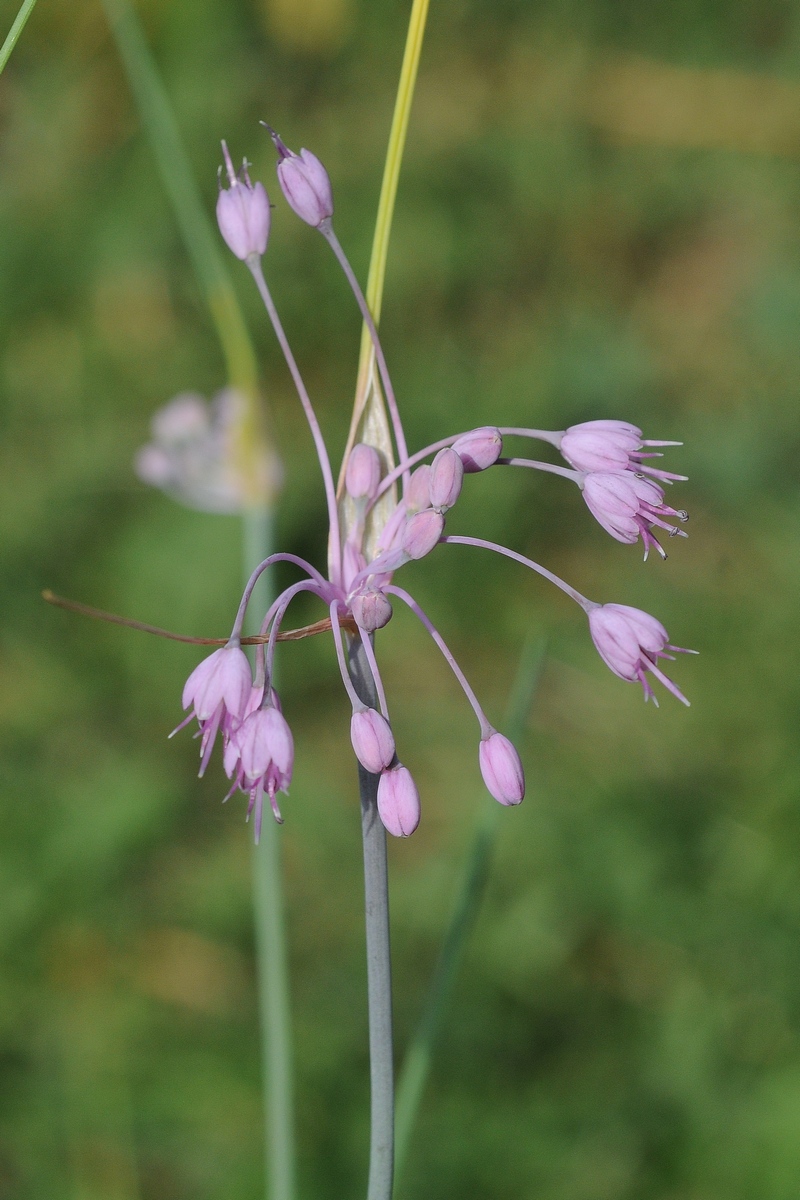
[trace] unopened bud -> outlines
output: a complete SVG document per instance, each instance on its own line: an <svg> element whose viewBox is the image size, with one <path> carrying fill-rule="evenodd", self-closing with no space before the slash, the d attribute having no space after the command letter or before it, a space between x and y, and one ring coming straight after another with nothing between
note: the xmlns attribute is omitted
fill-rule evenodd
<svg viewBox="0 0 800 1200"><path fill-rule="evenodd" d="M377 791L377 805L380 818L387 831L396 837L406 837L411 835L418 826L420 818L420 803L419 794L410 772L401 763L381 773Z"/></svg>
<svg viewBox="0 0 800 1200"><path fill-rule="evenodd" d="M499 803L508 806L519 804L525 795L525 783L523 767L518 754L512 743L500 733L496 731L480 742L479 753L480 769L487 788L491 794Z"/></svg>
<svg viewBox="0 0 800 1200"><path fill-rule="evenodd" d="M351 721L351 740L355 754L362 766L370 773L377 774L389 767L395 756L395 742L390 725L377 710L369 708L359 712L354 712Z"/></svg>
<svg viewBox="0 0 800 1200"><path fill-rule="evenodd" d="M442 535L444 527L444 519L441 514L430 508L410 517L406 524L402 539L402 551L411 559L421 559L433 550Z"/></svg>
<svg viewBox="0 0 800 1200"><path fill-rule="evenodd" d="M385 626L391 618L393 612L391 604L388 599L382 592L375 589L369 589L355 595L350 602L353 616L358 626L365 631L370 633Z"/></svg>
<svg viewBox="0 0 800 1200"><path fill-rule="evenodd" d="M460 455L452 448L445 448L437 454L431 466L430 485L430 502L435 511L444 512L454 505L461 491L464 471L464 466Z"/></svg>
<svg viewBox="0 0 800 1200"><path fill-rule="evenodd" d="M332 216L334 209L330 179L326 170L318 158L306 149L301 149L299 155L289 150L273 130L267 126L279 156L277 171L279 182L287 202L296 214L313 227L318 227L322 221Z"/></svg>
<svg viewBox="0 0 800 1200"><path fill-rule="evenodd" d="M500 456L502 449L502 437L498 429L494 427L482 427L465 434L457 439L452 448L461 458L466 473L473 473L481 471L493 465Z"/></svg>
<svg viewBox="0 0 800 1200"><path fill-rule="evenodd" d="M372 446L362 443L357 443L351 451L348 460L345 479L347 492L354 500L374 498L380 482L381 472L381 463L377 450Z"/></svg>
<svg viewBox="0 0 800 1200"><path fill-rule="evenodd" d="M431 467L424 463L411 474L408 486L405 492L404 499L408 512L413 514L431 506L430 490L429 486Z"/></svg>
<svg viewBox="0 0 800 1200"><path fill-rule="evenodd" d="M216 208L217 221L222 235L227 245L236 256L244 261L253 256L263 256L267 245L271 216L268 196L262 184L258 182L254 185L250 182L245 163L239 176L235 173L226 143L222 141L222 147L230 188L220 190Z"/></svg>

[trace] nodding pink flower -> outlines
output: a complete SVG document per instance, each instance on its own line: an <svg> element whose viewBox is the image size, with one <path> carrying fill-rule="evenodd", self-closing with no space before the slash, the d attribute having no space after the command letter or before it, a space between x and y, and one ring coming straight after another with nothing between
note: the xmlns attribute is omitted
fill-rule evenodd
<svg viewBox="0 0 800 1200"><path fill-rule="evenodd" d="M267 793L276 821L283 823L276 799L277 790L287 792L291 781L294 756L293 738L287 722L276 706L268 704L247 716L233 734L228 745L234 749L226 756L226 771L234 780L229 796L238 788L250 794L248 814L255 809L255 841L260 839L263 793Z"/></svg>
<svg viewBox="0 0 800 1200"><path fill-rule="evenodd" d="M252 691L252 676L249 661L239 646L228 644L203 660L191 673L183 689L182 703L184 709L191 708L189 716L177 728L182 728L193 717L197 718L202 733L200 776L205 771L217 733L221 728L224 737L229 738L244 716Z"/></svg>
<svg viewBox="0 0 800 1200"><path fill-rule="evenodd" d="M624 471L643 472L664 482L685 481L687 477L651 467L644 460L662 456L658 453L642 453L644 447L679 446L682 442L643 440L641 430L629 423L615 420L594 420L570 426L556 441L562 455L575 469L586 472L613 472Z"/></svg>
<svg viewBox="0 0 800 1200"><path fill-rule="evenodd" d="M366 771L377 774L389 767L395 756L395 741L389 722L375 709L369 708L353 713L351 721L351 741L357 758Z"/></svg>
<svg viewBox="0 0 800 1200"><path fill-rule="evenodd" d="M224 240L235 255L244 261L254 257L259 258L265 253L268 239L271 219L269 200L263 185L258 181L254 186L250 180L245 161L238 176L234 170L227 146L223 140L222 147L230 187L226 190L220 186L216 211L218 224Z"/></svg>
<svg viewBox="0 0 800 1200"><path fill-rule="evenodd" d="M421 812L419 794L411 774L407 768L400 763L382 772L377 788L377 803L380 819L389 833L396 837L408 837L415 831L419 823Z"/></svg>
<svg viewBox="0 0 800 1200"><path fill-rule="evenodd" d="M482 427L459 436L453 444L452 449L461 457L465 473L474 473L482 471L495 464L502 453L502 437L497 427Z"/></svg>
<svg viewBox="0 0 800 1200"><path fill-rule="evenodd" d="M646 700L651 698L659 706L645 673L650 671L678 699L688 707L690 703L673 682L663 674L656 664L659 658L674 659L674 653L697 653L670 644L667 632L661 623L644 611L625 605L611 603L590 609L588 617L591 636L599 653L606 664L617 676L627 681L641 683Z"/></svg>
<svg viewBox="0 0 800 1200"><path fill-rule="evenodd" d="M289 150L278 135L266 125L279 156L277 171L279 182L285 197L293 211L311 226L318 227L323 221L332 217L334 210L331 183L328 173L318 158L306 149L301 149L299 155Z"/></svg>
<svg viewBox="0 0 800 1200"><path fill-rule="evenodd" d="M493 730L489 735L481 740L479 748L479 760L481 772L487 788L492 796L500 803L506 806L518 805L525 796L525 779L521 760L513 744L503 735Z"/></svg>
<svg viewBox="0 0 800 1200"><path fill-rule="evenodd" d="M685 532L664 518L671 517L683 522L688 521L688 513L663 504L664 493L657 483L630 472L616 472L600 471L586 473L580 482L586 504L603 528L619 541L632 545L641 536L645 549L645 561L651 548L655 548L662 558L666 558L666 553L652 533L652 526L658 526L668 531L670 535L688 536Z"/></svg>

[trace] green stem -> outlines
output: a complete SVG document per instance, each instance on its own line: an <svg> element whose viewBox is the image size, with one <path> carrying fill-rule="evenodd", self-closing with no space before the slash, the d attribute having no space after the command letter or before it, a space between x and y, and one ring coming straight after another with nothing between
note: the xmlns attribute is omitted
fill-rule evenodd
<svg viewBox="0 0 800 1200"><path fill-rule="evenodd" d="M481 816L465 866L455 906L432 979L423 1013L405 1056L398 1083L397 1095L395 1174L397 1180L405 1162L416 1117L430 1071L434 1044L441 1028L461 959L479 910L488 876L495 839L505 810L495 803L490 803ZM517 744L521 740L540 677L545 653L544 643L531 641L525 647L509 705L505 728L510 739Z"/></svg>
<svg viewBox="0 0 800 1200"><path fill-rule="evenodd" d="M280 828L268 813L263 825L260 843L253 850L253 897L264 1098L266 1194L269 1200L293 1200L295 1189L294 1107L289 974L288 970L282 885ZM264 509L247 512L243 518L243 573L247 579L254 566L270 555L272 546L272 525L269 510ZM258 631L261 615L267 609L271 595L269 576L269 570L260 577L248 610L249 631Z"/></svg>
<svg viewBox="0 0 800 1200"><path fill-rule="evenodd" d="M365 908L371 1095L371 1121L370 1158L367 1200L391 1200L393 1186L394 1154L394 1088L391 971L386 833L378 815L377 802L378 776L365 771L359 763L358 771L361 808L365 887ZM361 641L356 639L349 646L349 670L356 690L363 701L373 707L377 704L374 682Z"/></svg>
<svg viewBox="0 0 800 1200"><path fill-rule="evenodd" d="M8 34L0 50L0 73L3 71L12 52L36 3L36 0L24 0Z"/></svg>

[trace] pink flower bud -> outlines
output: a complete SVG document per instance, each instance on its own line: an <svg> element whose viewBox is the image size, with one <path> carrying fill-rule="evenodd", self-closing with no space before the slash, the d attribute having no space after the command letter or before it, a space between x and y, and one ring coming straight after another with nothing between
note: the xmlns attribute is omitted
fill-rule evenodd
<svg viewBox="0 0 800 1200"><path fill-rule="evenodd" d="M376 493L381 479L381 463L377 450L371 446L363 443L359 443L354 446L349 455L345 479L347 492L354 499L372 499Z"/></svg>
<svg viewBox="0 0 800 1200"><path fill-rule="evenodd" d="M222 146L230 188L220 190L216 210L218 224L224 240L235 255L242 260L255 256L260 257L266 251L271 219L270 206L266 191L261 183L251 184L245 165L238 177L234 171L226 143L222 141Z"/></svg>
<svg viewBox="0 0 800 1200"><path fill-rule="evenodd" d="M379 590L371 588L355 594L350 603L352 614L358 626L365 631L370 633L385 626L391 618L393 611L391 604L386 596Z"/></svg>
<svg viewBox="0 0 800 1200"><path fill-rule="evenodd" d="M432 551L442 535L444 527L444 519L440 513L431 509L427 509L410 517L406 524L402 539L402 551L411 559L420 559Z"/></svg>
<svg viewBox="0 0 800 1200"><path fill-rule="evenodd" d="M488 737L481 740L479 751L479 762L482 775L488 790L495 799L502 804L508 806L519 804L525 795L525 783L523 767L518 754L512 743L500 733L495 731Z"/></svg>
<svg viewBox="0 0 800 1200"><path fill-rule="evenodd" d="M397 765L382 772L378 785L377 794L378 811L382 822L389 833L396 837L409 837L418 826L420 818L420 803L419 794L410 772L402 764Z"/></svg>
<svg viewBox="0 0 800 1200"><path fill-rule="evenodd" d="M405 505L410 515L431 507L430 489L429 485L431 470L429 465L423 464L412 473L404 497Z"/></svg>
<svg viewBox="0 0 800 1200"><path fill-rule="evenodd" d="M498 429L494 427L482 427L465 434L457 439L452 448L461 457L466 473L473 473L481 471L493 465L497 460L502 452L502 437Z"/></svg>
<svg viewBox="0 0 800 1200"><path fill-rule="evenodd" d="M359 712L354 712L351 721L351 740L355 754L361 764L367 771L376 774L389 767L395 756L395 742L390 725L378 711L369 708Z"/></svg>
<svg viewBox="0 0 800 1200"><path fill-rule="evenodd" d="M452 448L444 448L437 454L431 466L430 483L430 502L432 507L439 512L445 512L454 505L461 491L464 472L464 467L461 456Z"/></svg>
<svg viewBox="0 0 800 1200"><path fill-rule="evenodd" d="M330 177L318 158L306 149L301 149L299 155L289 150L273 130L267 126L279 156L277 172L280 185L287 201L295 213L311 226L318 227L322 221L331 217L334 210Z"/></svg>

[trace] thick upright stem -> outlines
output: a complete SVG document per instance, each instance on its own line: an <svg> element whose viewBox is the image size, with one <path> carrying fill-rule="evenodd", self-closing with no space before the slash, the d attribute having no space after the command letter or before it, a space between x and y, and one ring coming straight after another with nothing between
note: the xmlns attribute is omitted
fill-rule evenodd
<svg viewBox="0 0 800 1200"><path fill-rule="evenodd" d="M378 776L365 771L359 764L358 770L361 807L365 881L365 904L371 1089L371 1128L369 1176L367 1200L391 1200L393 1183L394 1147L394 1092L391 978L386 833L378 815L377 802ZM374 682L361 640L354 640L349 647L349 669L356 690L364 703L375 708L377 701Z"/></svg>

